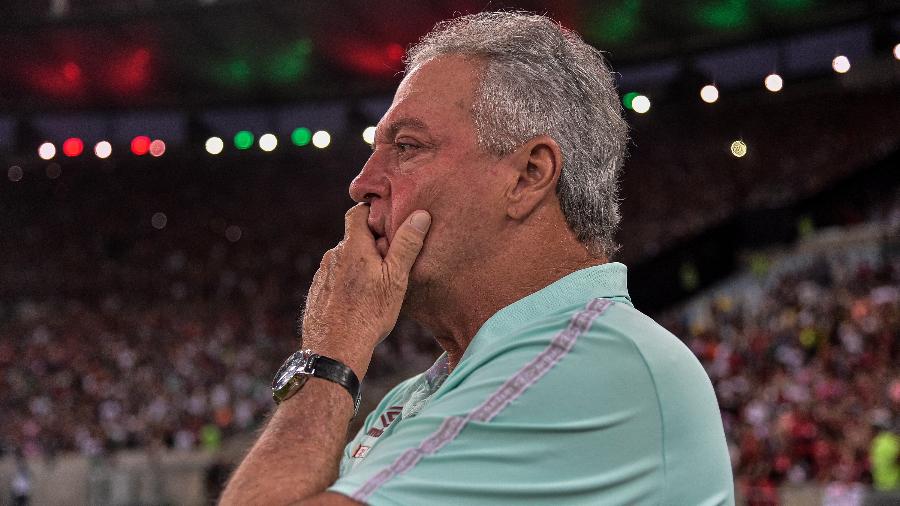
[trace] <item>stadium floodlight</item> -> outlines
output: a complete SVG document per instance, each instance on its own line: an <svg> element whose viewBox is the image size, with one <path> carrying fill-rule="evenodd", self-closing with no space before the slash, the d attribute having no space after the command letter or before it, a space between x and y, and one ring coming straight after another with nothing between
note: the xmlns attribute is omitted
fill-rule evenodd
<svg viewBox="0 0 900 506"><path fill-rule="evenodd" d="M780 91L783 87L783 80L780 75L776 73L772 73L765 78L764 82L766 89L772 92L776 92Z"/></svg>
<svg viewBox="0 0 900 506"><path fill-rule="evenodd" d="M647 96L641 95L637 95L632 101L632 107L634 111L638 113L643 114L649 111L651 106L650 100Z"/></svg>
<svg viewBox="0 0 900 506"><path fill-rule="evenodd" d="M259 145L260 149L266 152L270 152L274 150L277 146L278 141L276 136L270 133L266 133L259 138Z"/></svg>
<svg viewBox="0 0 900 506"><path fill-rule="evenodd" d="M708 84L701 89L700 94L702 100L707 103L711 104L717 101L719 97L719 92L715 85L711 84Z"/></svg>
<svg viewBox="0 0 900 506"><path fill-rule="evenodd" d="M56 148L54 144L50 142L44 142L39 146L38 150L38 154L41 159L45 160L49 160L55 157L56 153Z"/></svg>
<svg viewBox="0 0 900 506"><path fill-rule="evenodd" d="M849 71L851 66L849 60L846 56L842 55L838 55L833 59L832 63L832 67L835 72L843 74Z"/></svg>
<svg viewBox="0 0 900 506"><path fill-rule="evenodd" d="M97 143L94 148L94 152L97 157L101 159L105 159L111 156L112 151L112 147L110 142L104 140Z"/></svg>
<svg viewBox="0 0 900 506"><path fill-rule="evenodd" d="M205 144L205 148L208 153L212 155L218 155L223 151L224 147L224 141L219 137L214 136L206 140Z"/></svg>
<svg viewBox="0 0 900 506"><path fill-rule="evenodd" d="M375 139L376 127L374 126L369 126L363 130L362 136L363 140L368 144L373 144Z"/></svg>
<svg viewBox="0 0 900 506"><path fill-rule="evenodd" d="M319 130L313 134L312 139L312 144L316 147L321 149L325 148L329 146L331 141L331 137L329 133L323 130Z"/></svg>

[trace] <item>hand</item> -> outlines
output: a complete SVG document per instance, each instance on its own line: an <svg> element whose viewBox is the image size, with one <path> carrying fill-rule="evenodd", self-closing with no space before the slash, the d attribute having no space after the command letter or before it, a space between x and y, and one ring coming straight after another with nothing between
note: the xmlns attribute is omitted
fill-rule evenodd
<svg viewBox="0 0 900 506"><path fill-rule="evenodd" d="M361 202L345 214L345 235L338 245L325 253L311 284L302 318L301 347L344 361L362 380L375 346L388 335L395 325L407 289L409 274L421 249L431 221L430 215L424 211L414 211L397 231L384 258L378 252L373 235L367 224L369 206Z"/></svg>

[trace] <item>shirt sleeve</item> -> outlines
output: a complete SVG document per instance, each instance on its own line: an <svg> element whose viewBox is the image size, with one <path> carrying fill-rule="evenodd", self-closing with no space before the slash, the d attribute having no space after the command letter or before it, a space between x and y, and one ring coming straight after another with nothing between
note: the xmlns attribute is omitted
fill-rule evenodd
<svg viewBox="0 0 900 506"><path fill-rule="evenodd" d="M505 344L480 351L478 363L463 361L418 415L399 421L392 434L371 449L364 460L336 482L330 489L371 505L472 504L643 504L657 501L664 482L661 419L654 383L640 355L629 342L590 326L571 343L558 342L564 322L548 319L530 327Z"/></svg>

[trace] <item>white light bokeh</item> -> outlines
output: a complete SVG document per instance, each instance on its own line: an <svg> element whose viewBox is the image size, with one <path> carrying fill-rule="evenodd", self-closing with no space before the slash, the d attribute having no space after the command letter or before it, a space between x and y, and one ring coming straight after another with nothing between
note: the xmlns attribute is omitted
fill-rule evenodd
<svg viewBox="0 0 900 506"><path fill-rule="evenodd" d="M783 87L783 80L781 76L775 73L774 73L767 76L764 82L766 89L772 92L776 92L780 91Z"/></svg>
<svg viewBox="0 0 900 506"><path fill-rule="evenodd" d="M165 142L159 139L156 139L151 142L149 146L149 153L154 157L159 157L163 155L166 150L166 146Z"/></svg>
<svg viewBox="0 0 900 506"><path fill-rule="evenodd" d="M270 152L274 150L277 146L278 142L277 137L273 134L267 133L262 135L259 139L259 145L260 149L266 152Z"/></svg>
<svg viewBox="0 0 900 506"><path fill-rule="evenodd" d="M834 58L832 62L832 67L835 72L843 74L849 71L851 66L848 58L843 55L839 55Z"/></svg>
<svg viewBox="0 0 900 506"><path fill-rule="evenodd" d="M312 144L316 147L321 149L326 147L330 145L331 139L330 135L327 131L321 130L315 132L312 137Z"/></svg>
<svg viewBox="0 0 900 506"><path fill-rule="evenodd" d="M632 103L632 107L634 111L638 113L643 114L649 111L651 106L651 103L649 98L643 95L638 95L633 99Z"/></svg>
<svg viewBox="0 0 900 506"><path fill-rule="evenodd" d="M362 134L362 137L365 142L369 144L373 144L375 139L376 127L374 126L370 126L365 128Z"/></svg>
<svg viewBox="0 0 900 506"><path fill-rule="evenodd" d="M105 159L111 156L112 150L111 142L106 141L101 141L96 144L94 148L94 152L97 157L101 159Z"/></svg>
<svg viewBox="0 0 900 506"><path fill-rule="evenodd" d="M38 154L41 159L45 160L49 160L53 158L56 154L56 148L54 144L50 142L45 142L39 146L38 150Z"/></svg>
<svg viewBox="0 0 900 506"><path fill-rule="evenodd" d="M224 147L224 142L221 138L217 137L210 137L205 143L205 148L208 153L214 155L218 155L223 151Z"/></svg>
<svg viewBox="0 0 900 506"><path fill-rule="evenodd" d="M701 99L705 102L711 104L717 101L719 97L719 92L715 85L710 84L703 87L700 92Z"/></svg>

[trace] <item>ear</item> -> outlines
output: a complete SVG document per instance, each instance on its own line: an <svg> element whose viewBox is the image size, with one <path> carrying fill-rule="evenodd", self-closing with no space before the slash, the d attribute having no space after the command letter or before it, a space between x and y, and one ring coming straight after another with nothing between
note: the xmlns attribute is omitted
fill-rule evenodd
<svg viewBox="0 0 900 506"><path fill-rule="evenodd" d="M510 156L512 183L506 192L507 208L508 216L519 221L533 213L545 199L555 197L558 180L561 172L563 162L561 149L554 139L547 135L541 135L531 139L518 149Z"/></svg>

